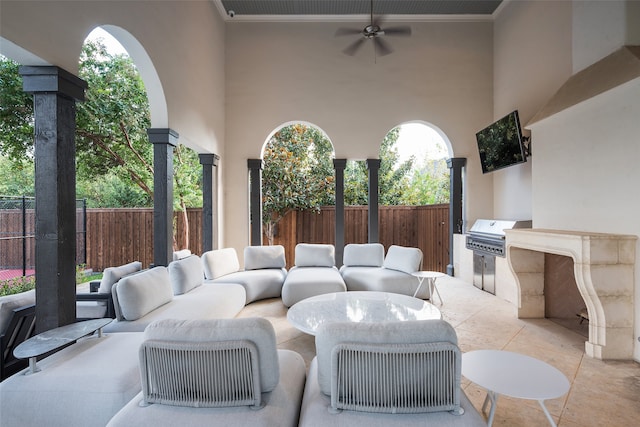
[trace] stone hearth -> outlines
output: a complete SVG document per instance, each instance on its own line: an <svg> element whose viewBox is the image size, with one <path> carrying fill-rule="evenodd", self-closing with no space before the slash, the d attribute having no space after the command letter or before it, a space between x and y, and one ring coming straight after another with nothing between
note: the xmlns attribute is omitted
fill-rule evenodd
<svg viewBox="0 0 640 427"><path fill-rule="evenodd" d="M589 338L585 345L585 351L588 356L600 359L631 359L633 355L634 337L633 331L634 321L634 272L636 236L540 229L515 229L506 231L506 242L508 263L515 276L518 289L518 318L545 318L544 273L544 254L548 253L567 256L573 258L575 281L587 308L589 319Z"/></svg>

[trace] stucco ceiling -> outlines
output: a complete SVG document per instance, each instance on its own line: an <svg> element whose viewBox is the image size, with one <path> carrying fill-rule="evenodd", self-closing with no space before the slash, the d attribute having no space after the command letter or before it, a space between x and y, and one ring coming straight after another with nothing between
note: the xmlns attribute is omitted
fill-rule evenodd
<svg viewBox="0 0 640 427"><path fill-rule="evenodd" d="M288 20L292 21L319 20L347 20L369 15L373 3L373 13L377 15L391 15L395 17L416 20L440 18L477 18L490 17L500 6L503 0L348 0L212 0L226 19L243 20Z"/></svg>

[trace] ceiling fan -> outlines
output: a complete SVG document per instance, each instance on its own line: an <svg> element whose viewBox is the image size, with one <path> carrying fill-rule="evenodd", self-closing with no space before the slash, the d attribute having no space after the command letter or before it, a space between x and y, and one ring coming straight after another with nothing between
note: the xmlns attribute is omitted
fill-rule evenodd
<svg viewBox="0 0 640 427"><path fill-rule="evenodd" d="M362 46L366 40L372 40L374 45L374 52L376 56L384 56L393 52L393 50L386 41L381 38L384 36L404 36L406 37L411 35L411 28L408 26L404 26L381 28L382 21L379 17L374 19L373 12L373 0L371 0L370 15L370 24L361 30L346 28L339 28L336 32L335 36L356 35L361 36L342 51L347 55L353 56Z"/></svg>

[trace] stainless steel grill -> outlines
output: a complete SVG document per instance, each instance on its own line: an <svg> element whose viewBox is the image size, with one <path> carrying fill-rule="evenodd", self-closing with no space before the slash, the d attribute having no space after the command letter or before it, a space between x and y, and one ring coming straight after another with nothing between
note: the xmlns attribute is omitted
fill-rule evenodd
<svg viewBox="0 0 640 427"><path fill-rule="evenodd" d="M466 238L466 247L481 254L505 257L505 230L521 228L531 228L532 223L530 220L526 221L497 220L478 219L470 229Z"/></svg>

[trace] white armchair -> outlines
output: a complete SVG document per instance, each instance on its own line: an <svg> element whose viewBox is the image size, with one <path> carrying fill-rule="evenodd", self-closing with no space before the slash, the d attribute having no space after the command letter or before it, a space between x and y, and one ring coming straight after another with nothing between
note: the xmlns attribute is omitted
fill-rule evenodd
<svg viewBox="0 0 640 427"><path fill-rule="evenodd" d="M182 321L178 320L165 320L154 322L145 330L143 343L140 349L140 368L143 391L131 401L110 421L109 426L172 426L176 425L273 426L296 426L306 373L304 361L300 355L288 350L277 350L274 329L267 320L260 318Z"/></svg>
<svg viewBox="0 0 640 427"><path fill-rule="evenodd" d="M460 387L461 367L461 357L454 328L442 319L385 323L330 323L321 326L316 336L317 357L313 360L309 373L301 411L300 426L326 426L341 425L374 427L394 425L411 426L437 425L442 426L486 426L482 417L472 405Z"/></svg>

